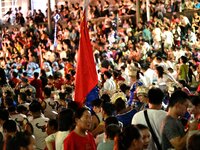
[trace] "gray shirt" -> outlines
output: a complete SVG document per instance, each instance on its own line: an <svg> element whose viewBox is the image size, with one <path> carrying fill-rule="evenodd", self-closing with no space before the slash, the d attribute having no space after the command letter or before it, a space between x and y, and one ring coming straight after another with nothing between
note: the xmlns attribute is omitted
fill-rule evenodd
<svg viewBox="0 0 200 150"><path fill-rule="evenodd" d="M166 150L174 147L171 145L170 140L177 137L182 137L186 134L184 130L184 126L182 124L180 120L170 117L172 116L167 116L164 121L163 123L162 138L162 149L165 150Z"/></svg>
<svg viewBox="0 0 200 150"><path fill-rule="evenodd" d="M97 150L113 150L114 144L114 140L108 140L108 141L100 143L97 148Z"/></svg>

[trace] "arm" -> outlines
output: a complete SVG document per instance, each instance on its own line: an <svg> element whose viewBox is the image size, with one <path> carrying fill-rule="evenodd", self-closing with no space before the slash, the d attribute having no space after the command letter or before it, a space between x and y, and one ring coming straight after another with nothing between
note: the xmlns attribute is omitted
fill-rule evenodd
<svg viewBox="0 0 200 150"><path fill-rule="evenodd" d="M49 150L53 150L53 147L52 142L56 141L55 140L56 133L54 134L52 134L45 138L46 145L48 149Z"/></svg>
<svg viewBox="0 0 200 150"><path fill-rule="evenodd" d="M170 141L170 142L175 149L177 150L181 150L185 148L186 146L186 142L188 135L188 131L187 134L185 136L181 137L180 136L178 137L172 138Z"/></svg>

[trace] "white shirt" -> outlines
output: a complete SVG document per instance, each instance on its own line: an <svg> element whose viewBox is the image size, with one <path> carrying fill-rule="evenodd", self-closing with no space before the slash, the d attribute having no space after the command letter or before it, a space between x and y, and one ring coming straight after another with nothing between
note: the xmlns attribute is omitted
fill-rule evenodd
<svg viewBox="0 0 200 150"><path fill-rule="evenodd" d="M165 118L167 114L167 112L163 110L147 109L148 119L149 117L150 123L151 125L161 144L161 130L162 122ZM136 125L137 124L142 124L148 126L145 119L144 115L144 111L140 111L134 115L132 119L132 124ZM151 140L149 149L157 149L154 147L156 147L152 140Z"/></svg>
<svg viewBox="0 0 200 150"><path fill-rule="evenodd" d="M107 93L111 93L115 91L116 89L116 85L113 79L112 80L112 76L111 78L106 80L103 86L103 90L109 92Z"/></svg>
<svg viewBox="0 0 200 150"><path fill-rule="evenodd" d="M161 41L161 32L162 34L160 27L159 29L158 27L154 29L153 32L153 36L154 34L153 39L155 41Z"/></svg>
<svg viewBox="0 0 200 150"><path fill-rule="evenodd" d="M69 133L69 131L59 131L55 133L48 136L48 138L47 136L45 140L48 144L48 142L52 142L55 141L55 144L56 150L64 150L64 148L63 144L64 140L67 136Z"/></svg>
<svg viewBox="0 0 200 150"><path fill-rule="evenodd" d="M174 39L173 35L171 31L165 31L163 34L165 42L164 40L165 45L166 44L171 44L172 45L174 41Z"/></svg>
<svg viewBox="0 0 200 150"><path fill-rule="evenodd" d="M56 119L56 114L51 111L54 111L56 112L57 110L58 104L55 100L54 102L54 99L50 98L48 98L44 100L45 103L44 116L51 119Z"/></svg>
<svg viewBox="0 0 200 150"><path fill-rule="evenodd" d="M36 149L38 150L42 150L44 149L46 144L45 143L45 138L47 137L47 133L45 132L46 126L47 123L49 119L44 117L42 117L34 119L31 121L30 122L33 128L33 134L35 137L36 144L34 145L36 145Z"/></svg>

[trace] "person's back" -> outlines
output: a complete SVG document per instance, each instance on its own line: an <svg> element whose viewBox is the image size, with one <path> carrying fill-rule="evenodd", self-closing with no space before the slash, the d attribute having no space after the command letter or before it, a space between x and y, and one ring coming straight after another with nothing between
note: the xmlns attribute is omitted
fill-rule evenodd
<svg viewBox="0 0 200 150"><path fill-rule="evenodd" d="M36 149L43 150L45 147L45 138L47 137L47 133L45 132L46 128L46 125L49 119L44 117L41 113L41 105L38 101L34 101L29 105L29 109L33 116L33 118L34 119L30 120L30 123L32 127L29 128L32 128L33 135L35 136L36 144Z"/></svg>
<svg viewBox="0 0 200 150"><path fill-rule="evenodd" d="M161 110L162 102L164 95L160 88L153 88L151 89L150 89L148 93L149 103L149 109L146 110L147 112L150 123L154 131L154 132L159 140L161 139L161 135L160 130L162 124L161 124L165 117L166 117L167 113L163 110ZM132 120L132 124L142 124L148 126L147 122L145 118L144 113L145 110L139 112L134 115ZM150 144L149 145L149 149L157 149L154 141L152 137ZM159 141L160 143L162 142L160 141Z"/></svg>
<svg viewBox="0 0 200 150"><path fill-rule="evenodd" d="M107 126L106 129L105 133L106 137L105 142L102 142L98 145L97 150L113 150L114 146L114 140L115 136L117 136L120 132L120 128L119 126L114 124L111 124Z"/></svg>

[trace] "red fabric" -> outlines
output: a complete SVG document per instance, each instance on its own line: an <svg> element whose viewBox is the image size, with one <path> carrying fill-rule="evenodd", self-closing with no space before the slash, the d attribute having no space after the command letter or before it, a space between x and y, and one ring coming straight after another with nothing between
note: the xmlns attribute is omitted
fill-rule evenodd
<svg viewBox="0 0 200 150"><path fill-rule="evenodd" d="M54 81L54 85L56 89L61 90L62 85L66 84L65 83L65 82L64 78L60 77L60 78Z"/></svg>
<svg viewBox="0 0 200 150"><path fill-rule="evenodd" d="M85 136L84 137L79 135L73 131L65 138L64 143L64 150L96 150L96 145L94 139L94 138L91 133L89 133Z"/></svg>
<svg viewBox="0 0 200 150"><path fill-rule="evenodd" d="M15 87L19 82L20 84L21 80L17 78L13 77L11 80L12 83L13 81L14 85Z"/></svg>
<svg viewBox="0 0 200 150"><path fill-rule="evenodd" d="M75 82L75 101L77 102L82 106L84 102L87 95L98 83L98 81L95 63L94 64L94 59L92 47L90 42L89 33L87 26L86 18L85 17L85 12L80 26L80 33L81 37L80 38L80 45L78 53L76 73Z"/></svg>
<svg viewBox="0 0 200 150"><path fill-rule="evenodd" d="M200 85L198 85L197 91L199 94L200 90Z"/></svg>
<svg viewBox="0 0 200 150"><path fill-rule="evenodd" d="M31 85L35 87L36 91L36 98L42 98L42 81L39 79L33 79L30 83Z"/></svg>

